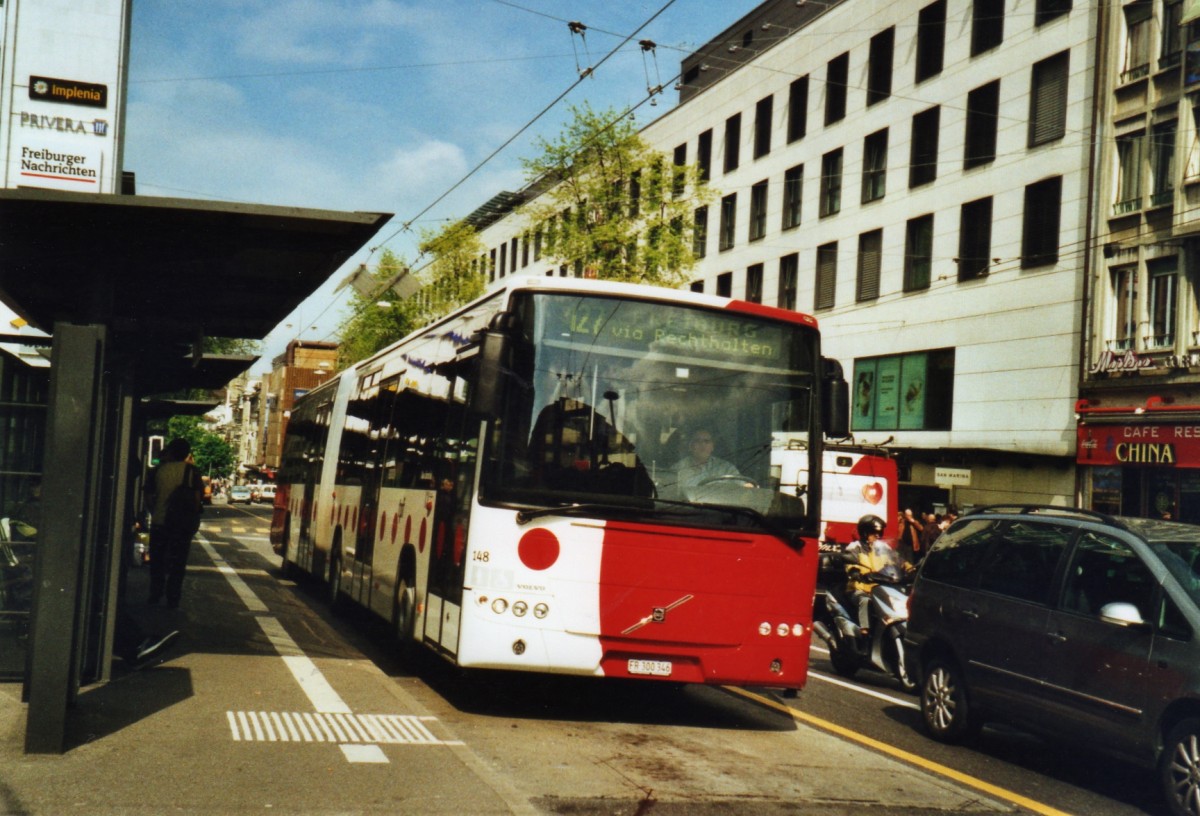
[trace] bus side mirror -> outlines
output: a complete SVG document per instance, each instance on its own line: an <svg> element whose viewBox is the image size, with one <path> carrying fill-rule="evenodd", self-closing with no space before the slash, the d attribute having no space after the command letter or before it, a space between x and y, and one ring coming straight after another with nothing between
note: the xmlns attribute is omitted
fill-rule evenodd
<svg viewBox="0 0 1200 816"><path fill-rule="evenodd" d="M507 332L493 328L483 332L476 350L477 363L470 393L468 409L475 415L486 418L497 418L502 411L510 367L510 352L511 342Z"/></svg>
<svg viewBox="0 0 1200 816"><path fill-rule="evenodd" d="M821 410L824 435L829 438L838 439L848 437L850 433L849 398L849 386L845 378L841 364L833 358L822 358L823 370L823 381Z"/></svg>

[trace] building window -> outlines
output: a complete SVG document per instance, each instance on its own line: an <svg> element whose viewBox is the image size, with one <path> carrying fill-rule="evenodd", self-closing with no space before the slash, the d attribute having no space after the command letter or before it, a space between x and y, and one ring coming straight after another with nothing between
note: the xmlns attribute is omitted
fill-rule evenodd
<svg viewBox="0 0 1200 816"><path fill-rule="evenodd" d="M1072 10L1072 0L1037 0L1035 12L1035 25L1040 26L1044 24L1067 14Z"/></svg>
<svg viewBox="0 0 1200 816"><path fill-rule="evenodd" d="M1176 121L1168 121L1154 127L1151 145L1151 167L1152 177L1151 206L1164 206L1172 203L1174 190L1174 163L1177 125Z"/></svg>
<svg viewBox="0 0 1200 816"><path fill-rule="evenodd" d="M719 243L719 251L724 251L732 248L734 244L736 225L736 193L724 197L721 202Z"/></svg>
<svg viewBox="0 0 1200 816"><path fill-rule="evenodd" d="M971 42L971 55L976 56L999 46L1003 40L1004 12L1004 0L973 0Z"/></svg>
<svg viewBox="0 0 1200 816"><path fill-rule="evenodd" d="M690 291L697 293L703 293L705 289L704 282L703 280L698 280L692 282L689 287Z"/></svg>
<svg viewBox="0 0 1200 816"><path fill-rule="evenodd" d="M837 242L832 242L818 247L817 254L814 306L816 310L832 308L835 304L836 290L837 258Z"/></svg>
<svg viewBox="0 0 1200 816"><path fill-rule="evenodd" d="M912 188L933 182L937 178L940 123L940 107L936 106L914 115L912 122L912 135L910 151L909 187Z"/></svg>
<svg viewBox="0 0 1200 816"><path fill-rule="evenodd" d="M768 154L771 148L773 96L768 96L758 101L756 105L754 131L754 158L757 159Z"/></svg>
<svg viewBox="0 0 1200 816"><path fill-rule="evenodd" d="M958 281L964 281L986 276L991 262L992 199L989 197L964 204L961 209L958 266Z"/></svg>
<svg viewBox="0 0 1200 816"><path fill-rule="evenodd" d="M1115 321L1112 344L1117 351L1131 350L1135 349L1138 320L1137 315L1137 280L1136 267L1131 266L1112 269L1111 274L1112 291L1115 310Z"/></svg>
<svg viewBox="0 0 1200 816"><path fill-rule="evenodd" d="M1058 258L1062 185L1062 176L1057 176L1029 185L1025 188L1021 267L1025 269L1057 263Z"/></svg>
<svg viewBox="0 0 1200 816"><path fill-rule="evenodd" d="M1068 79L1069 73L1069 52L1065 51L1034 64L1032 71L1031 87L1030 120L1028 135L1028 146L1032 147L1061 139L1065 135Z"/></svg>
<svg viewBox="0 0 1200 816"><path fill-rule="evenodd" d="M939 349L905 354L859 359L854 364L851 426L854 431L893 430L951 430L952 423L953 389L955 369L955 349Z"/></svg>
<svg viewBox="0 0 1200 816"><path fill-rule="evenodd" d="M760 263L749 266L747 270L745 297L746 300L752 303L762 303L763 285L763 275L764 265Z"/></svg>
<svg viewBox="0 0 1200 816"><path fill-rule="evenodd" d="M789 89L789 100L787 128L787 139L789 143L799 140L806 135L809 80L807 75L791 81Z"/></svg>
<svg viewBox="0 0 1200 816"><path fill-rule="evenodd" d="M521 265L523 269L529 265L530 255L530 236L527 231L522 237L521 250Z"/></svg>
<svg viewBox="0 0 1200 816"><path fill-rule="evenodd" d="M715 292L717 296L729 298L732 297L732 281L733 275L731 271L718 274L717 279Z"/></svg>
<svg viewBox="0 0 1200 816"><path fill-rule="evenodd" d="M731 116L726 120L725 131L724 157L723 172L728 173L739 167L740 153L741 113Z"/></svg>
<svg viewBox="0 0 1200 816"><path fill-rule="evenodd" d="M872 37L869 46L867 89L867 106L869 107L891 96L894 53L895 28L889 28Z"/></svg>
<svg viewBox="0 0 1200 816"><path fill-rule="evenodd" d="M792 253L781 258L779 266L778 297L778 308L793 310L796 308L798 279L798 253Z"/></svg>
<svg viewBox="0 0 1200 816"><path fill-rule="evenodd" d="M946 0L937 0L921 10L918 19L915 82L919 83L941 73L944 65L946 18Z"/></svg>
<svg viewBox="0 0 1200 816"><path fill-rule="evenodd" d="M819 214L821 218L840 212L840 205L842 178L842 149L840 148L823 155Z"/></svg>
<svg viewBox="0 0 1200 816"><path fill-rule="evenodd" d="M999 79L971 91L968 95L964 159L964 170L992 162L995 158L1000 84Z"/></svg>
<svg viewBox="0 0 1200 816"><path fill-rule="evenodd" d="M693 253L697 259L706 257L706 250L708 227L708 215L709 209L707 204L696 209L694 215L693 248Z"/></svg>
<svg viewBox="0 0 1200 816"><path fill-rule="evenodd" d="M749 241L753 242L764 238L766 233L767 206L768 200L768 180L762 180L751 187L749 235Z"/></svg>
<svg viewBox="0 0 1200 816"><path fill-rule="evenodd" d="M905 292L921 291L929 288L931 279L933 232L933 214L928 214L907 221L903 287Z"/></svg>
<svg viewBox="0 0 1200 816"><path fill-rule="evenodd" d="M859 235L856 298L859 303L879 298L882 251L882 230L878 229Z"/></svg>
<svg viewBox="0 0 1200 816"><path fill-rule="evenodd" d="M677 198L683 195L686 187L686 176L685 167L687 163L687 146L685 142L674 149L672 173L672 195Z"/></svg>
<svg viewBox="0 0 1200 816"><path fill-rule="evenodd" d="M543 230L543 225L539 224L535 228L533 239L533 260L537 261L541 259L542 252Z"/></svg>
<svg viewBox="0 0 1200 816"><path fill-rule="evenodd" d="M800 164L792 167L785 171L784 180L783 200L782 229L787 230L797 227L801 222L802 194L804 165Z"/></svg>
<svg viewBox="0 0 1200 816"><path fill-rule="evenodd" d="M519 237L512 237L510 244L510 265L509 270L511 274L515 273L518 267Z"/></svg>
<svg viewBox="0 0 1200 816"><path fill-rule="evenodd" d="M1159 68L1164 69L1180 65L1183 48L1183 27L1181 22L1183 5L1182 0L1163 0L1163 18L1161 36L1159 63Z"/></svg>
<svg viewBox="0 0 1200 816"><path fill-rule="evenodd" d="M1152 33L1151 6L1150 0L1137 0L1123 6L1126 28L1123 68L1120 81L1124 83L1131 82L1148 76L1150 69L1150 45Z"/></svg>
<svg viewBox="0 0 1200 816"><path fill-rule="evenodd" d="M862 203L866 203L883 198L886 191L886 174L888 139L888 130L884 129L868 135L864 140L863 174L862 181Z"/></svg>
<svg viewBox="0 0 1200 816"><path fill-rule="evenodd" d="M1145 133L1135 133L1117 137L1116 141L1118 166L1116 196L1114 204L1114 215L1121 215L1141 209L1143 162Z"/></svg>
<svg viewBox="0 0 1200 816"><path fill-rule="evenodd" d="M499 248L498 273L499 277L502 278L506 275L507 255L507 244L501 244Z"/></svg>
<svg viewBox="0 0 1200 816"><path fill-rule="evenodd" d="M711 128L701 133L698 138L697 155L697 162L699 173L699 178L703 181L710 181L711 173L712 139L713 135Z"/></svg>
<svg viewBox="0 0 1200 816"><path fill-rule="evenodd" d="M1149 303L1148 301L1150 335L1146 341L1146 348L1171 348L1175 342L1175 332L1177 261L1175 257L1150 260L1147 264L1149 280Z"/></svg>
<svg viewBox="0 0 1200 816"><path fill-rule="evenodd" d="M828 126L843 119L846 113L848 70L849 53L844 53L830 61L827 65L825 112L825 125Z"/></svg>
<svg viewBox="0 0 1200 816"><path fill-rule="evenodd" d="M635 171L630 175L629 188L629 200L628 213L630 218L635 218L640 214L641 175L641 171Z"/></svg>

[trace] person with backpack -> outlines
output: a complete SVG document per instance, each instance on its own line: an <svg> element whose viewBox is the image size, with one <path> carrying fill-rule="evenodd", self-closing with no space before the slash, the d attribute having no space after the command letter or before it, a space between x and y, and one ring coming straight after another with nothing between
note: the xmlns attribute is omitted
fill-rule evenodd
<svg viewBox="0 0 1200 816"><path fill-rule="evenodd" d="M190 445L185 439L175 438L167 444L151 480L153 498L150 540L150 605L161 601L165 592L168 607L174 609L179 607L191 540L199 528L203 487L201 476L192 459Z"/></svg>

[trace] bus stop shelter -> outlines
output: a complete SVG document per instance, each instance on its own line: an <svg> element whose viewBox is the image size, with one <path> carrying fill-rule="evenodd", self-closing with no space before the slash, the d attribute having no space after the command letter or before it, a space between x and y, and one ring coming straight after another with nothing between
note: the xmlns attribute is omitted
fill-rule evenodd
<svg viewBox="0 0 1200 816"><path fill-rule="evenodd" d="M250 366L253 356L203 354L205 337L262 339L376 233L391 215L120 195L96 195L21 188L0 190L0 299L30 323L53 336L42 489L42 524L38 534L28 658L23 691L28 704L25 746L28 753L62 753L69 710L81 686L107 678L118 611L123 549L136 505L134 486L140 474L141 423L152 412L170 411L153 396L195 388L219 388Z"/></svg>

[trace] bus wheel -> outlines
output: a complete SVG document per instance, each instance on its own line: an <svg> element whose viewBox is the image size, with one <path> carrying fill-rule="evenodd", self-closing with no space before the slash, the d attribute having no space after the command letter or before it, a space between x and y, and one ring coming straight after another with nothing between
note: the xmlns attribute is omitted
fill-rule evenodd
<svg viewBox="0 0 1200 816"><path fill-rule="evenodd" d="M292 549L290 545L290 520L285 523L283 531L283 547L281 555L280 576L285 580L295 581L298 576L296 566L287 559Z"/></svg>
<svg viewBox="0 0 1200 816"><path fill-rule="evenodd" d="M341 587L342 577L342 567L340 555L335 555L331 560L328 588L330 609L336 614L341 611L343 599Z"/></svg>
<svg viewBox="0 0 1200 816"><path fill-rule="evenodd" d="M416 592L408 578L401 578L397 587L397 600L395 622L397 636L403 650L407 651L414 641L416 610Z"/></svg>

